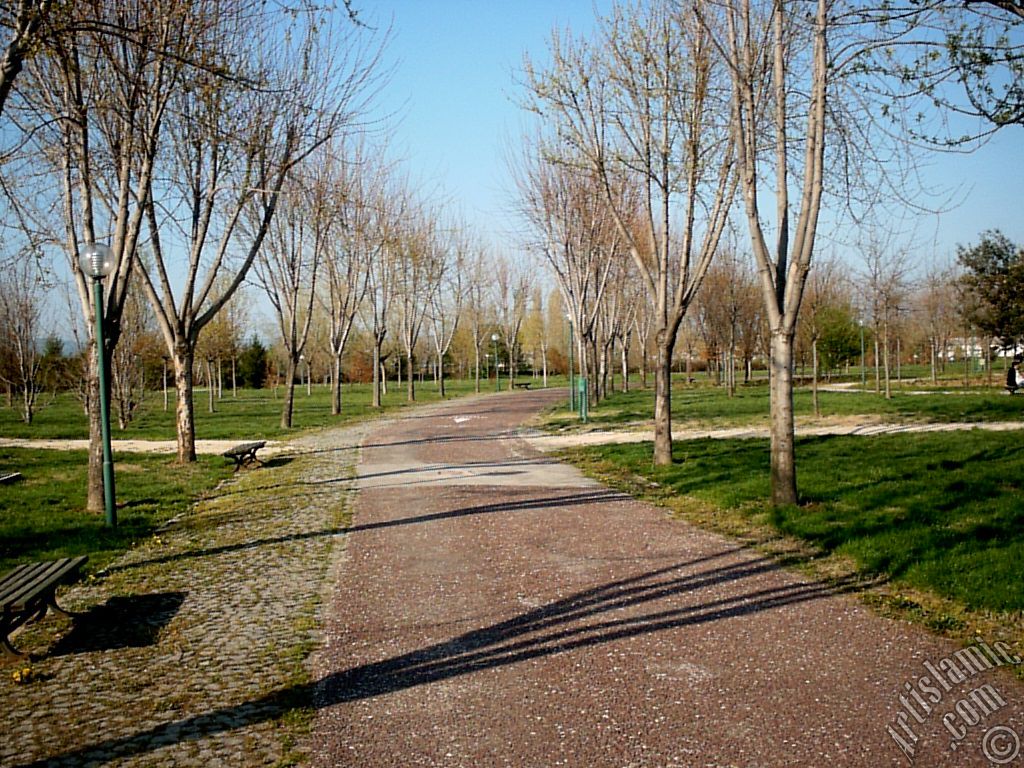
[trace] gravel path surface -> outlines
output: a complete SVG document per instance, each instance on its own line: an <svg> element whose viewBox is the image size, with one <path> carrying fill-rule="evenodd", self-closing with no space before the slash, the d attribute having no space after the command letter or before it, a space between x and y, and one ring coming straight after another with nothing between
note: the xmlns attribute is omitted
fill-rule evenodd
<svg viewBox="0 0 1024 768"><path fill-rule="evenodd" d="M311 691L303 661L317 641L318 607L333 549L340 549L352 487L352 470L366 426L327 431L294 441L289 451L259 470L239 472L211 498L129 553L97 578L74 587L61 601L64 606L86 614L72 624L50 617L14 638L17 646L36 655L28 684L14 683L11 666L4 666L0 686L0 766L242 766L275 765L302 756L294 741L306 730L291 708L308 703Z"/></svg>
<svg viewBox="0 0 1024 768"><path fill-rule="evenodd" d="M317 766L871 766L931 766L990 765L986 755L1009 758L1024 732L1024 687L1009 672L998 648L960 648L917 627L877 617L852 596L793 574L728 540L669 519L663 512L603 488L545 457L517 436L516 428L561 393L529 392L455 403L378 427L366 440L358 470L360 491L344 555L334 558L335 583L326 612L326 644L314 661L318 712L311 747Z"/></svg>

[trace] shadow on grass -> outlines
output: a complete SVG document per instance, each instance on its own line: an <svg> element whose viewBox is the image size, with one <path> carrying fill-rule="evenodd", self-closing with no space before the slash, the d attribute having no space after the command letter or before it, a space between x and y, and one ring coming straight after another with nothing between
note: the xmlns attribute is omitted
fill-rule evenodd
<svg viewBox="0 0 1024 768"><path fill-rule="evenodd" d="M802 506L771 508L768 503L769 459L766 440L695 440L676 443L672 467L651 468L648 443L582 449L569 453L626 488L634 475L647 478L657 484L638 489L653 499L689 497L717 506L756 525L768 523L780 533L808 542L826 554L834 553L853 562L864 576L879 575L953 599L972 609L1015 612L1024 608L1024 585L1019 578L1019 564L1024 555L1024 509L1019 502L1024 481L1024 454L1021 450L1021 432L964 431L935 433L804 437L796 441Z"/></svg>
<svg viewBox="0 0 1024 768"><path fill-rule="evenodd" d="M768 559L744 557L731 548L694 560L652 570L590 588L500 622L489 624L409 653L331 673L318 682L282 688L246 702L201 713L124 736L111 738L24 766L33 768L57 761L86 764L93 761L142 755L169 744L195 741L208 736L276 719L296 707L326 708L452 679L482 670L497 669L537 659L686 627L725 621L816 600L857 588L851 583L828 585L762 577L778 570ZM695 594L714 586L714 593ZM732 562L715 563L733 555Z"/></svg>
<svg viewBox="0 0 1024 768"><path fill-rule="evenodd" d="M53 657L92 652L129 648L141 648L155 644L161 630L174 618L187 595L184 591L112 597L105 602L75 616L71 631L60 639L47 655Z"/></svg>

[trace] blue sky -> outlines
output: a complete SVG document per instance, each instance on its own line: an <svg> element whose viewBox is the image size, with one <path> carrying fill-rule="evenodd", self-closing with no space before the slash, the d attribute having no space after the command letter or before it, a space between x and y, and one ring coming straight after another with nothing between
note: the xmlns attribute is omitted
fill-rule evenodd
<svg viewBox="0 0 1024 768"><path fill-rule="evenodd" d="M394 130L394 150L426 192L438 185L488 241L514 252L516 245L508 236L511 186L504 162L505 147L518 137L525 119L516 103L516 78L525 52L542 59L553 28L571 26L574 32L586 32L594 27L595 2L588 0L357 0L363 18L375 25L394 25L386 57L395 70L379 101L382 111L398 113L401 117ZM964 203L939 215L916 218L912 237L918 256L952 256L956 243L973 243L984 229L999 228L1014 242L1024 242L1024 220L1020 213L1024 197L1023 128L1005 129L983 149L968 155L929 154L920 170L926 186L953 190ZM596 7L605 10L611 3L603 0ZM893 218L904 218L896 209ZM935 199L923 204L938 205Z"/></svg>
<svg viewBox="0 0 1024 768"><path fill-rule="evenodd" d="M361 17L386 27L393 18L393 31L386 58L394 68L390 82L378 99L382 112L397 112L399 117L393 140L394 153L405 162L413 179L420 181L428 192L436 183L492 243L501 248L509 225L510 185L504 159L505 147L519 136L524 120L516 101L516 81L525 53L542 58L553 28L569 25L575 33L593 28L595 6L591 0L365 0Z"/></svg>

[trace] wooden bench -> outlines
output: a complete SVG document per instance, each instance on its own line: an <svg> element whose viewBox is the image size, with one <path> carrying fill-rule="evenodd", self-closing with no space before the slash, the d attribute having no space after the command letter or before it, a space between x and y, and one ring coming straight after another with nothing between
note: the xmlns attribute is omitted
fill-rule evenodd
<svg viewBox="0 0 1024 768"><path fill-rule="evenodd" d="M525 389L530 390L531 382L518 382L514 384L515 388L520 389Z"/></svg>
<svg viewBox="0 0 1024 768"><path fill-rule="evenodd" d="M0 644L7 658L24 658L27 654L20 652L11 645L9 637L14 630L26 623L44 616L50 610L65 616L73 616L56 604L55 593L58 584L75 579L88 557L80 556L24 564L7 573L0 582L0 605L2 612L0 623Z"/></svg>
<svg viewBox="0 0 1024 768"><path fill-rule="evenodd" d="M254 442L242 443L224 452L223 456L232 459L235 463L235 472L240 469L263 464L256 458L256 452L266 445L266 441L256 441Z"/></svg>

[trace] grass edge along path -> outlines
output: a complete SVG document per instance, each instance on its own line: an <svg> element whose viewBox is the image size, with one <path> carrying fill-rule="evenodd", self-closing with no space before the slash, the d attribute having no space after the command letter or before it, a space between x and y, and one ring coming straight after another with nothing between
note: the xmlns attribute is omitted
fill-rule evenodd
<svg viewBox="0 0 1024 768"><path fill-rule="evenodd" d="M1024 452L1019 448L1024 432L996 434L975 430L951 434L797 439L801 486L807 499L803 507L774 510L767 503L767 440L679 440L674 447L676 463L665 469L651 465L649 442L568 449L556 453L589 476L616 489L663 508L680 520L731 537L813 577L830 582L857 580L861 598L882 615L914 622L945 636L964 642L1004 640L1024 652L1024 612L1020 608L1024 583L1015 567L1024 556L1024 510L1019 505L1020 486L1024 479ZM994 573L979 571L988 549L1004 548L993 567L999 580L975 600L965 600L942 584L930 583L929 578L965 576L960 592L981 587ZM885 547L915 546L919 547L899 561ZM985 605L989 600L1011 603L1010 609ZM887 541L886 526L898 529L898 535ZM954 572L970 566L970 574Z"/></svg>

